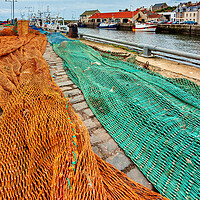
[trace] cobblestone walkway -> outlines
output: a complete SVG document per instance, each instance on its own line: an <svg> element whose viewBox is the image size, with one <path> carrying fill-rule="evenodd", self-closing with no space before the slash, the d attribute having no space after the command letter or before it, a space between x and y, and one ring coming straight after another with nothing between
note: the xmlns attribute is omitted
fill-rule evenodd
<svg viewBox="0 0 200 200"><path fill-rule="evenodd" d="M127 157L118 145L107 132L103 127L98 120L94 115L88 105L81 91L77 87L69 78L63 68L63 63L62 59L57 56L53 50L50 44L48 42L44 57L49 65L50 67L50 74L55 76L54 80L61 89L63 91L64 95L69 97L69 100L73 107L75 111L80 117L84 123L89 132L90 136L90 141L94 152L98 155L104 160L116 167L118 169L122 171L135 181L142 184L147 187L151 189L155 190L153 186L144 176L138 169L134 163Z"/></svg>

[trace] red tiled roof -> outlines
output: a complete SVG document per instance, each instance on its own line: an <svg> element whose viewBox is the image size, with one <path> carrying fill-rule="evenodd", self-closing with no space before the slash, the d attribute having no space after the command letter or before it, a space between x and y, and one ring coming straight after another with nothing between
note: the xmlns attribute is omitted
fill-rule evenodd
<svg viewBox="0 0 200 200"><path fill-rule="evenodd" d="M128 11L126 12L120 12L104 13L95 13L92 17L91 15L90 19L101 18L131 18L139 12L140 11Z"/></svg>
<svg viewBox="0 0 200 200"><path fill-rule="evenodd" d="M154 14L153 15L149 15L148 18L158 18L162 16L158 14L156 14L158 15Z"/></svg>

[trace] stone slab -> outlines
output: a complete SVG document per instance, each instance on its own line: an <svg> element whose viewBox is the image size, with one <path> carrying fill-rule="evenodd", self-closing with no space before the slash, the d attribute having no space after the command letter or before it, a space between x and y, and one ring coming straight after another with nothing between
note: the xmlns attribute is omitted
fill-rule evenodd
<svg viewBox="0 0 200 200"><path fill-rule="evenodd" d="M80 102L84 100L84 96L83 95L79 95L74 97L69 98L69 102L72 104L74 104Z"/></svg>
<svg viewBox="0 0 200 200"><path fill-rule="evenodd" d="M66 87L61 87L61 90L64 91L72 90L72 87L68 86L64 86Z"/></svg>
<svg viewBox="0 0 200 200"><path fill-rule="evenodd" d="M102 159L103 155L100 150L97 146L92 146L92 149L96 155L97 154L100 158L101 157Z"/></svg>
<svg viewBox="0 0 200 200"><path fill-rule="evenodd" d="M135 166L135 168L131 170L127 173L127 176L136 182L141 184L145 186L150 189L153 189L154 188L152 184L149 182L139 169Z"/></svg>
<svg viewBox="0 0 200 200"><path fill-rule="evenodd" d="M60 87L71 85L73 85L73 82L71 81L63 81L65 82L60 82L56 84Z"/></svg>
<svg viewBox="0 0 200 200"><path fill-rule="evenodd" d="M92 143L96 143L108 141L109 139L113 139L112 138L107 132L104 128L97 128L99 129L95 130L91 136L92 140L91 139Z"/></svg>
<svg viewBox="0 0 200 200"><path fill-rule="evenodd" d="M83 121L87 129L95 128L96 126L96 124L90 119L85 119L87 120Z"/></svg>
<svg viewBox="0 0 200 200"><path fill-rule="evenodd" d="M94 115L91 109L89 107L87 110L86 108L83 112L90 117L93 117Z"/></svg>
<svg viewBox="0 0 200 200"><path fill-rule="evenodd" d="M55 74L57 75L55 76L59 76L66 75L66 72L60 72Z"/></svg>
<svg viewBox="0 0 200 200"><path fill-rule="evenodd" d="M121 171L122 170L123 170L131 164L131 162L123 153L119 152L120 153L117 153L114 155L107 158L106 161L107 162L114 166L116 168Z"/></svg>
<svg viewBox="0 0 200 200"><path fill-rule="evenodd" d="M69 91L65 91L64 94L69 97L75 96L81 94L81 91L78 89L73 89Z"/></svg>
<svg viewBox="0 0 200 200"><path fill-rule="evenodd" d="M119 148L119 147L115 141L111 138L111 139L104 143L100 144L100 146L102 150L105 154L108 154L113 152L117 149Z"/></svg>
<svg viewBox="0 0 200 200"><path fill-rule="evenodd" d="M72 105L75 110L78 111L79 111L88 107L87 103L86 102L82 102L80 103L74 104Z"/></svg>

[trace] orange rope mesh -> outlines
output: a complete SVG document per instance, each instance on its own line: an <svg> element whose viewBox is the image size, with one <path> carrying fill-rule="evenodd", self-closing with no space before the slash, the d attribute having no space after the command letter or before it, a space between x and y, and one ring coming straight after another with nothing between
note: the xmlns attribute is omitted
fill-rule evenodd
<svg viewBox="0 0 200 200"><path fill-rule="evenodd" d="M123 173L101 159L92 151L88 132L81 120L64 97L58 86L53 81L49 73L49 68L42 55L45 50L47 41L44 35L32 33L25 37L9 36L0 37L1 41L0 50L0 107L4 110L0 119L0 199L65 199L73 200L96 199L100 200L109 199L167 199L160 195L131 180Z"/></svg>

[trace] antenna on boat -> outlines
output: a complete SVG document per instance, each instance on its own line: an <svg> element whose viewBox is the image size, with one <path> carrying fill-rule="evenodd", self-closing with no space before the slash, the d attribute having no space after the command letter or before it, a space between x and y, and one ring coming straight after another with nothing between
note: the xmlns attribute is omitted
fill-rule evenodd
<svg viewBox="0 0 200 200"><path fill-rule="evenodd" d="M22 20L24 19L25 13L25 12L20 11L20 15Z"/></svg>
<svg viewBox="0 0 200 200"><path fill-rule="evenodd" d="M28 20L30 21L31 16L30 18L30 12L33 12L33 10L30 10L34 7L25 7L28 11ZM32 14L31 13L31 15L32 15Z"/></svg>

